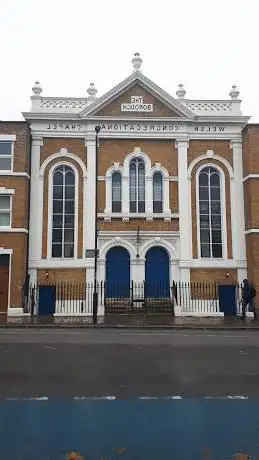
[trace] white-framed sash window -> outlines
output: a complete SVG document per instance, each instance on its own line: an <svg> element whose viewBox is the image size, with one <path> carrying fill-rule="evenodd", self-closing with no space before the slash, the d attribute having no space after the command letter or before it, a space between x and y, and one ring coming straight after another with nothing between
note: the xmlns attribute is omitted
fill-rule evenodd
<svg viewBox="0 0 259 460"><path fill-rule="evenodd" d="M11 226L12 203L12 199L11 195L0 194L0 228L10 228Z"/></svg>

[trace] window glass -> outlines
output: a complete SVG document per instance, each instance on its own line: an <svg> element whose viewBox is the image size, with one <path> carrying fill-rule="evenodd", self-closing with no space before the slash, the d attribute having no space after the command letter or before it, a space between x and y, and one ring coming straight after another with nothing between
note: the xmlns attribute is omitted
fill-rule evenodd
<svg viewBox="0 0 259 460"><path fill-rule="evenodd" d="M114 172L112 176L112 212L121 212L122 202L122 188L121 190L122 185L121 176L120 172Z"/></svg>
<svg viewBox="0 0 259 460"><path fill-rule="evenodd" d="M220 174L214 167L204 167L199 175L199 209L200 231L200 237L201 257L210 258L222 258L222 227L221 204Z"/></svg>
<svg viewBox="0 0 259 460"><path fill-rule="evenodd" d="M0 195L0 227L10 227L11 223L11 197L8 195Z"/></svg>
<svg viewBox="0 0 259 460"><path fill-rule="evenodd" d="M75 222L74 218L75 210L75 178L74 171L69 166L60 166L53 172L52 211L53 209L52 222L52 258L70 258L74 257L74 244Z"/></svg>
<svg viewBox="0 0 259 460"><path fill-rule="evenodd" d="M0 141L0 170L5 171L11 171L12 169L12 142L8 141Z"/></svg>
<svg viewBox="0 0 259 460"><path fill-rule="evenodd" d="M153 176L153 212L156 213L162 213L163 211L163 178L161 173L160 172L156 172Z"/></svg>
<svg viewBox="0 0 259 460"><path fill-rule="evenodd" d="M145 166L144 161L140 158L134 158L130 163L130 179L129 183L130 189L130 212L135 213L145 213Z"/></svg>

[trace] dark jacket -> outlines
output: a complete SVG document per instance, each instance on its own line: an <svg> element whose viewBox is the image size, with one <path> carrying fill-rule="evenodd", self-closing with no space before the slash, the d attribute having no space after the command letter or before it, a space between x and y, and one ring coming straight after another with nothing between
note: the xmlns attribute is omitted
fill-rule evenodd
<svg viewBox="0 0 259 460"><path fill-rule="evenodd" d="M242 297L245 301L249 302L251 299L251 285L250 285L248 280L246 279L243 280L242 293Z"/></svg>

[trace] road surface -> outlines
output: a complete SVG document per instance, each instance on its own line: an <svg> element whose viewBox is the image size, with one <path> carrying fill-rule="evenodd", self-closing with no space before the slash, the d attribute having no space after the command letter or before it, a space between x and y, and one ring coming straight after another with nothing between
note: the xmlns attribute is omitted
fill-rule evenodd
<svg viewBox="0 0 259 460"><path fill-rule="evenodd" d="M243 395L253 397L259 397L259 332L215 332L211 333L201 332L132 332L98 330L94 331L67 330L17 330L13 331L0 331L0 398L21 397L36 397L65 398L91 396L112 396L121 399L143 396L163 396L180 395L190 398L214 396Z"/></svg>

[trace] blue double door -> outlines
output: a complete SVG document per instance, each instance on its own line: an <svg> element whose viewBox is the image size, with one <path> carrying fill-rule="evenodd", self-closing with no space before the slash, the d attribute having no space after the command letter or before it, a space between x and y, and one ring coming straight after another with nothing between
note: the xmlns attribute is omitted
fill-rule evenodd
<svg viewBox="0 0 259 460"><path fill-rule="evenodd" d="M109 250L106 256L106 296L116 298L130 298L130 284L131 280L130 271L130 254L124 247L116 246ZM146 254L145 267L145 296L155 298L166 298L170 297L169 264L169 257L167 252L163 247L156 246L148 250Z"/></svg>

